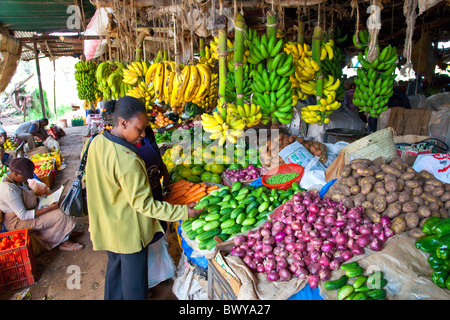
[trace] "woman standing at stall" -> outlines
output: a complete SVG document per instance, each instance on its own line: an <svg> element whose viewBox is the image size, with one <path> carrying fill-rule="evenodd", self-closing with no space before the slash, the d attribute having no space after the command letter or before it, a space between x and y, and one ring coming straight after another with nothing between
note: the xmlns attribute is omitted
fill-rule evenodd
<svg viewBox="0 0 450 320"><path fill-rule="evenodd" d="M105 106L106 112L113 114L114 127L110 132L106 131L102 134L95 137L90 144L86 166L86 179L87 201L89 213L89 229L94 250L107 250L108 262L105 280L105 299L115 300L120 299L143 300L147 299L148 285L147 254L147 247L153 240L158 233L162 233L163 229L157 220L168 221L184 220L197 215L202 211L191 209L196 204L184 205L171 205L165 202L158 201L153 197L152 188L148 178L145 163L139 155L136 145L142 141L149 121L144 104L136 98L125 96L116 101L109 101Z"/></svg>

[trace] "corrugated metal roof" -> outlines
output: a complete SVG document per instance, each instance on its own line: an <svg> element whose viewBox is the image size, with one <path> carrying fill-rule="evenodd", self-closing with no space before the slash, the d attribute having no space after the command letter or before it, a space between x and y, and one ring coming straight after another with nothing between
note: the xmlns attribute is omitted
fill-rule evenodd
<svg viewBox="0 0 450 320"><path fill-rule="evenodd" d="M96 8L89 0L76 1L72 0L56 0L52 1L48 0L0 0L0 25L3 25L10 30L17 31L33 31L47 33L62 31L78 31L75 29L71 29L70 18L74 13L75 8L69 6L74 6L77 2L81 13L85 12L86 24L93 15Z"/></svg>

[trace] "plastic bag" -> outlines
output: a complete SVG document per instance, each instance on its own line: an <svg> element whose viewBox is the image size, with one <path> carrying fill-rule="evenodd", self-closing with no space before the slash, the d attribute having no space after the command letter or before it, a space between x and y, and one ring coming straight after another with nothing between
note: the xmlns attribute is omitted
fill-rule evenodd
<svg viewBox="0 0 450 320"><path fill-rule="evenodd" d="M317 164L319 161L319 157L314 157L307 165L304 172L303 176L300 182L300 186L305 189L309 190L310 189L317 189L319 190L327 183L325 177L325 169L317 166Z"/></svg>
<svg viewBox="0 0 450 320"><path fill-rule="evenodd" d="M175 277L175 266L171 256L170 255L167 248L167 239L166 234L163 238L148 246L148 284L149 288L151 288L166 280Z"/></svg>
<svg viewBox="0 0 450 320"><path fill-rule="evenodd" d="M51 191L46 184L36 179L28 179L28 184L29 186L37 196L43 196L43 195L51 193Z"/></svg>
<svg viewBox="0 0 450 320"><path fill-rule="evenodd" d="M60 148L59 144L54 138L49 136L43 143L49 150L53 152L53 151L60 150Z"/></svg>
<svg viewBox="0 0 450 320"><path fill-rule="evenodd" d="M450 155L446 153L437 153L433 154L422 154L418 155L414 163L412 168L417 172L424 170L429 172L434 175L434 177L444 183L450 183Z"/></svg>

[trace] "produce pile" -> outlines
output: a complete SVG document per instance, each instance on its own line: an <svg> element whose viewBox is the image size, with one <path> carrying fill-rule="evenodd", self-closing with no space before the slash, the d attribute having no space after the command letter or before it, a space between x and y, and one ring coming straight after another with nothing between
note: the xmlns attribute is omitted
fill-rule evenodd
<svg viewBox="0 0 450 320"><path fill-rule="evenodd" d="M447 211L450 206L450 184L444 184L427 171L422 171L418 173L402 160L395 160L388 164L383 163L379 165L367 159L355 159L341 169L340 176L327 193L333 200L349 207L362 207L367 215L374 223L378 223L383 216L392 219L392 229L398 234L407 231L412 238L422 237L421 226L427 217L433 216L447 218Z"/></svg>
<svg viewBox="0 0 450 320"><path fill-rule="evenodd" d="M287 281L294 277L307 280L311 288L317 288L320 281L330 281L332 271L338 270L343 263L356 255L361 255L365 253L365 248L375 251L381 250L388 238L394 235L389 217L384 216L379 223L374 223L366 216L361 208L351 208L335 202L329 198L322 199L315 191L308 191L294 194L291 201L284 204L271 215L271 219L264 222L261 227L248 231L247 235L243 235L233 238L234 246L229 254L242 258L245 264L253 271L266 274L269 281Z"/></svg>
<svg viewBox="0 0 450 320"><path fill-rule="evenodd" d="M43 162L41 164L37 165L34 171L37 177L45 177L49 175L51 171L55 170L54 165L54 160L47 159L49 160L43 160Z"/></svg>
<svg viewBox="0 0 450 320"><path fill-rule="evenodd" d="M2 165L4 166L1 166L0 171L0 180L4 178L7 174L8 173L8 169L6 165Z"/></svg>
<svg viewBox="0 0 450 320"><path fill-rule="evenodd" d="M435 216L427 218L423 225L422 230L424 236L416 240L415 244L418 249L429 254L428 261L429 265L433 271L432 274L432 281L441 288L446 288L450 290L450 218L442 219Z"/></svg>
<svg viewBox="0 0 450 320"><path fill-rule="evenodd" d="M271 189L261 186L257 188L250 186L245 186L240 182L236 182L231 187L225 186L217 190L213 191L207 196L201 198L194 209L204 209L204 212L194 218L183 221L182 227L185 232L188 239L196 241L200 250L211 250L218 242L214 237L218 237L223 241L239 233L246 232L267 220L269 214L277 207L291 198L296 190L292 189L284 190Z"/></svg>
<svg viewBox="0 0 450 320"><path fill-rule="evenodd" d="M9 236L3 237L1 241L0 242L0 251L2 251L20 247L25 245L26 241L25 234L21 232L18 232L11 236Z"/></svg>
<svg viewBox="0 0 450 320"><path fill-rule="evenodd" d="M4 149L7 150L16 150L18 146L22 143L22 140L19 139L15 137L9 136L8 136L6 141L4 144Z"/></svg>
<svg viewBox="0 0 450 320"><path fill-rule="evenodd" d="M172 204L188 204L194 202L198 202L202 197L209 195L213 191L219 189L218 185L207 185L204 183L194 183L187 180L183 179L173 183L169 186L170 192L168 197L164 200Z"/></svg>
<svg viewBox="0 0 450 320"><path fill-rule="evenodd" d="M89 61L80 61L75 64L75 70L76 70L74 75L77 82L77 86L78 98L81 100L85 100L91 102L101 99L101 92L97 88L97 81L95 77L97 68L97 64L91 60Z"/></svg>

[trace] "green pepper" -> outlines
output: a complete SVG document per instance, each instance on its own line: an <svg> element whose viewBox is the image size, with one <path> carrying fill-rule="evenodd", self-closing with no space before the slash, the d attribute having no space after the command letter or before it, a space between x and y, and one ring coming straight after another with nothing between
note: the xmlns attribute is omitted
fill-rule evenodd
<svg viewBox="0 0 450 320"><path fill-rule="evenodd" d="M445 260L449 260L450 256L450 250L448 249L442 249L438 247L436 250L436 254L438 258Z"/></svg>
<svg viewBox="0 0 450 320"><path fill-rule="evenodd" d="M442 220L433 226L431 230L434 233L440 236L443 236L447 234L450 234L450 218L447 218Z"/></svg>
<svg viewBox="0 0 450 320"><path fill-rule="evenodd" d="M433 270L446 271L450 271L450 261L447 261L442 259L438 257L436 253L432 253L428 258L427 260L430 266Z"/></svg>
<svg viewBox="0 0 450 320"><path fill-rule="evenodd" d="M434 270L432 274L432 281L438 286L442 288L445 288L446 286L446 281L450 274L449 272L445 271L438 271Z"/></svg>
<svg viewBox="0 0 450 320"><path fill-rule="evenodd" d="M442 220L440 219L442 218L433 216L426 219L426 220L422 227L422 232L426 234L432 234L432 232L431 231L435 224L436 224Z"/></svg>
<svg viewBox="0 0 450 320"><path fill-rule="evenodd" d="M440 242L439 241L439 236L435 234L431 234L433 235L427 235L416 240L415 244L416 248L424 252L429 253L434 253Z"/></svg>

